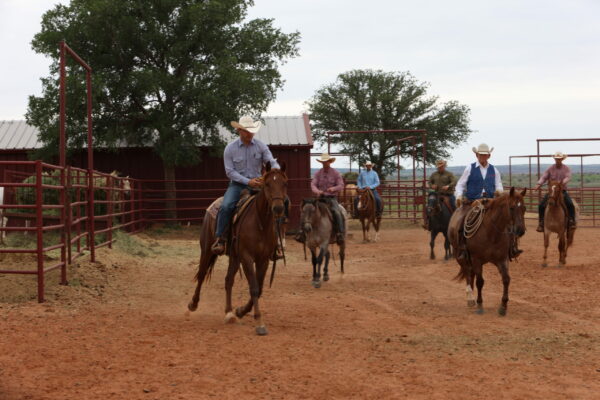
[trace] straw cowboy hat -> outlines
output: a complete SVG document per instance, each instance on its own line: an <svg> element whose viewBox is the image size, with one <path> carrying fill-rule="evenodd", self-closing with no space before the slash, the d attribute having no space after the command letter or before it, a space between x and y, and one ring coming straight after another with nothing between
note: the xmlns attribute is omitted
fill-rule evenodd
<svg viewBox="0 0 600 400"><path fill-rule="evenodd" d="M447 161L445 160L437 160L436 163L436 167L446 166L447 165Z"/></svg>
<svg viewBox="0 0 600 400"><path fill-rule="evenodd" d="M374 164L369 160L367 161L366 161L364 165L366 166L370 165L368 166L373 166Z"/></svg>
<svg viewBox="0 0 600 400"><path fill-rule="evenodd" d="M483 143L476 147L478 148L474 147L472 148L473 152L477 154L489 155L493 152L494 148L490 148L487 144Z"/></svg>
<svg viewBox="0 0 600 400"><path fill-rule="evenodd" d="M315 160L321 163L331 162L329 163L331 163L335 161L336 159L335 157L331 157L328 153L322 153L322 154L319 159Z"/></svg>
<svg viewBox="0 0 600 400"><path fill-rule="evenodd" d="M237 129L242 129L254 134L258 132L262 125L261 121L254 121L251 117L246 115L240 118L239 122L235 121L231 121L231 126Z"/></svg>
<svg viewBox="0 0 600 400"><path fill-rule="evenodd" d="M556 151L552 157L555 159L559 159L563 160L567 158L568 157L567 154L564 153L560 151Z"/></svg>

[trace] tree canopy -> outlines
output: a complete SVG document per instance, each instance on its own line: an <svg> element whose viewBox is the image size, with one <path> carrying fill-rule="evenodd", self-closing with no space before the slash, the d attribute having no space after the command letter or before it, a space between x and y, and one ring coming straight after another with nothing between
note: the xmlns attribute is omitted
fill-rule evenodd
<svg viewBox="0 0 600 400"><path fill-rule="evenodd" d="M427 131L427 164L433 164L436 159L449 157L450 150L466 140L471 132L469 125L470 108L456 101L440 103L437 96L428 95L429 84L417 81L409 72L386 72L379 70L353 70L339 75L336 81L319 89L308 102L315 139L323 144L327 139L326 132L351 130L356 131L406 129L423 129ZM330 135L331 142L339 145L341 152L350 154L353 161L364 162L370 159L375 165L374 169L386 176L396 172L396 139L411 135L399 133L374 133L364 134ZM404 159L412 155L411 144L406 141L400 143L400 154ZM421 144L417 143L417 159L422 161Z"/></svg>
<svg viewBox="0 0 600 400"><path fill-rule="evenodd" d="M43 15L40 32L36 34L32 42L33 50L53 58L49 76L42 78L43 92L41 96L30 96L26 117L29 124L38 127L44 148L38 156L52 156L58 153L58 43L64 39L93 69L93 109L95 145L114 147L120 143L153 147L165 163L165 171L177 165L188 165L198 161L197 146L204 144L220 144L216 126L225 125L246 113L256 115L265 110L283 84L278 68L282 63L298 54L299 32L285 33L274 26L272 19L246 19L248 8L253 5L253 0L72 0L69 5L57 5ZM70 149L83 147L86 136L85 74L74 61L67 62L67 142Z"/></svg>

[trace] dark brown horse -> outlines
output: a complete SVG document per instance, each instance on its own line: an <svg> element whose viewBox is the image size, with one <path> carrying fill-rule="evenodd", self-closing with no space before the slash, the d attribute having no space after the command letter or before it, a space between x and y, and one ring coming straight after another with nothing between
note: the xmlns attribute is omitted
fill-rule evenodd
<svg viewBox="0 0 600 400"><path fill-rule="evenodd" d="M377 211L376 202L373 194L370 189L367 188L363 189L356 189L359 196L359 200L357 209L362 227L363 235L363 241L368 243L371 239L370 234L370 225L372 224L375 230L375 235L374 242L377 242L379 238L379 229L381 221L381 215L378 215Z"/></svg>
<svg viewBox="0 0 600 400"><path fill-rule="evenodd" d="M512 187L509 192L491 200L484 200L481 207L477 207L481 212L481 219L477 218L473 221L468 217L470 224L462 224L464 217L473 207L464 205L455 211L451 218L448 231L453 250L461 269L456 278L460 280L465 279L467 284L467 294L468 306L478 305L477 313L483 313L482 298L482 289L484 284L483 273L483 264L490 263L496 265L502 277L503 287L502 302L498 310L499 315L506 316L510 281L509 268L509 261L517 257L520 252L517 247L518 238L524 235L526 230L524 220L525 209L524 200L526 188L519 194ZM471 236L466 241L466 254L462 253L460 249L461 243L459 235ZM477 293L477 304L473 299L473 284L476 277Z"/></svg>
<svg viewBox="0 0 600 400"><path fill-rule="evenodd" d="M276 219L282 217L284 212L284 201L287 191L287 177L285 173L285 165L282 161L280 169L271 169L268 163L266 172L263 176L263 187L233 225L232 230L228 271L225 280L226 293L225 322L231 323L244 316L253 309L257 335L267 335L267 330L262 318L258 300L262 293L264 281L270 260L274 254L279 239L278 230L275 223ZM214 241L215 223L215 218L207 213L203 223L200 240L201 250L201 258L198 272L196 276L198 283L192 300L187 307L191 311L195 311L198 305L202 283L210 276L217 257L210 250L211 245ZM246 305L238 308L233 312L231 297L235 276L239 269L241 264L249 285L250 299ZM270 278L273 278L274 269Z"/></svg>
<svg viewBox="0 0 600 400"><path fill-rule="evenodd" d="M547 268L547 252L551 233L557 233L559 240L558 248L559 252L559 266L566 266L567 248L573 244L575 229L568 227L568 212L565 204L563 192L564 188L561 182L550 181L548 186L549 192L549 197L544 216L544 253L542 266ZM573 199L573 201L577 215L577 205Z"/></svg>

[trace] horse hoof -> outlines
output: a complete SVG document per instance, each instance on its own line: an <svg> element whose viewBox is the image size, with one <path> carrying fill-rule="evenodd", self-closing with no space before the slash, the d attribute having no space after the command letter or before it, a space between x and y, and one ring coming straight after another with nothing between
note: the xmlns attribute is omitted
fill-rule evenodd
<svg viewBox="0 0 600 400"><path fill-rule="evenodd" d="M224 319L225 324L232 324L236 322L237 320L237 319L236 315L231 311L227 313Z"/></svg>
<svg viewBox="0 0 600 400"><path fill-rule="evenodd" d="M476 304L475 300L468 300L467 303L468 307L474 307Z"/></svg>
<svg viewBox="0 0 600 400"><path fill-rule="evenodd" d="M566 265L567 264L563 262L559 262L558 266L559 268L561 267L565 267Z"/></svg>
<svg viewBox="0 0 600 400"><path fill-rule="evenodd" d="M476 309L475 313L479 315L483 315L484 313L484 309L481 307L480 307Z"/></svg>
<svg viewBox="0 0 600 400"><path fill-rule="evenodd" d="M195 305L193 302L190 302L188 305L188 310L192 312L196 311L198 307L198 306L197 302Z"/></svg>
<svg viewBox="0 0 600 400"><path fill-rule="evenodd" d="M321 282L319 281L312 281L312 286L315 288L320 288L321 286Z"/></svg>
<svg viewBox="0 0 600 400"><path fill-rule="evenodd" d="M430 259L433 260L435 260L435 255L430 255Z"/></svg>
<svg viewBox="0 0 600 400"><path fill-rule="evenodd" d="M544 268L548 267L548 264L547 263L543 263L540 265Z"/></svg>
<svg viewBox="0 0 600 400"><path fill-rule="evenodd" d="M245 316L244 315L242 311L242 309L241 307L237 307L235 310L235 316L240 319L241 319Z"/></svg>
<svg viewBox="0 0 600 400"><path fill-rule="evenodd" d="M323 281L327 282L325 281L329 281L330 277L329 279L329 275L324 275L323 280Z"/></svg>
<svg viewBox="0 0 600 400"><path fill-rule="evenodd" d="M268 334L268 332L265 326L259 326L255 328L255 331L258 336L264 336Z"/></svg>
<svg viewBox="0 0 600 400"><path fill-rule="evenodd" d="M498 310L498 312L499 316L506 316L507 311L506 307L500 306Z"/></svg>

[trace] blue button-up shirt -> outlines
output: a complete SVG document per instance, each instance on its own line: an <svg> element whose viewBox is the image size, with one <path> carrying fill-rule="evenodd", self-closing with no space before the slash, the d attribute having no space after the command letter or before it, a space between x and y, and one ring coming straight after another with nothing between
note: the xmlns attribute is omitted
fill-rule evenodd
<svg viewBox="0 0 600 400"><path fill-rule="evenodd" d="M373 170L367 171L369 170L362 170L358 178L357 185L359 189L363 189L367 187L373 189L377 188L381 184L377 173Z"/></svg>
<svg viewBox="0 0 600 400"><path fill-rule="evenodd" d="M253 138L250 144L246 146L239 138L227 145L224 152L224 162L226 174L232 181L247 185L250 180L261 176L261 171L263 163L270 162L272 168L280 168L266 144L257 139Z"/></svg>

